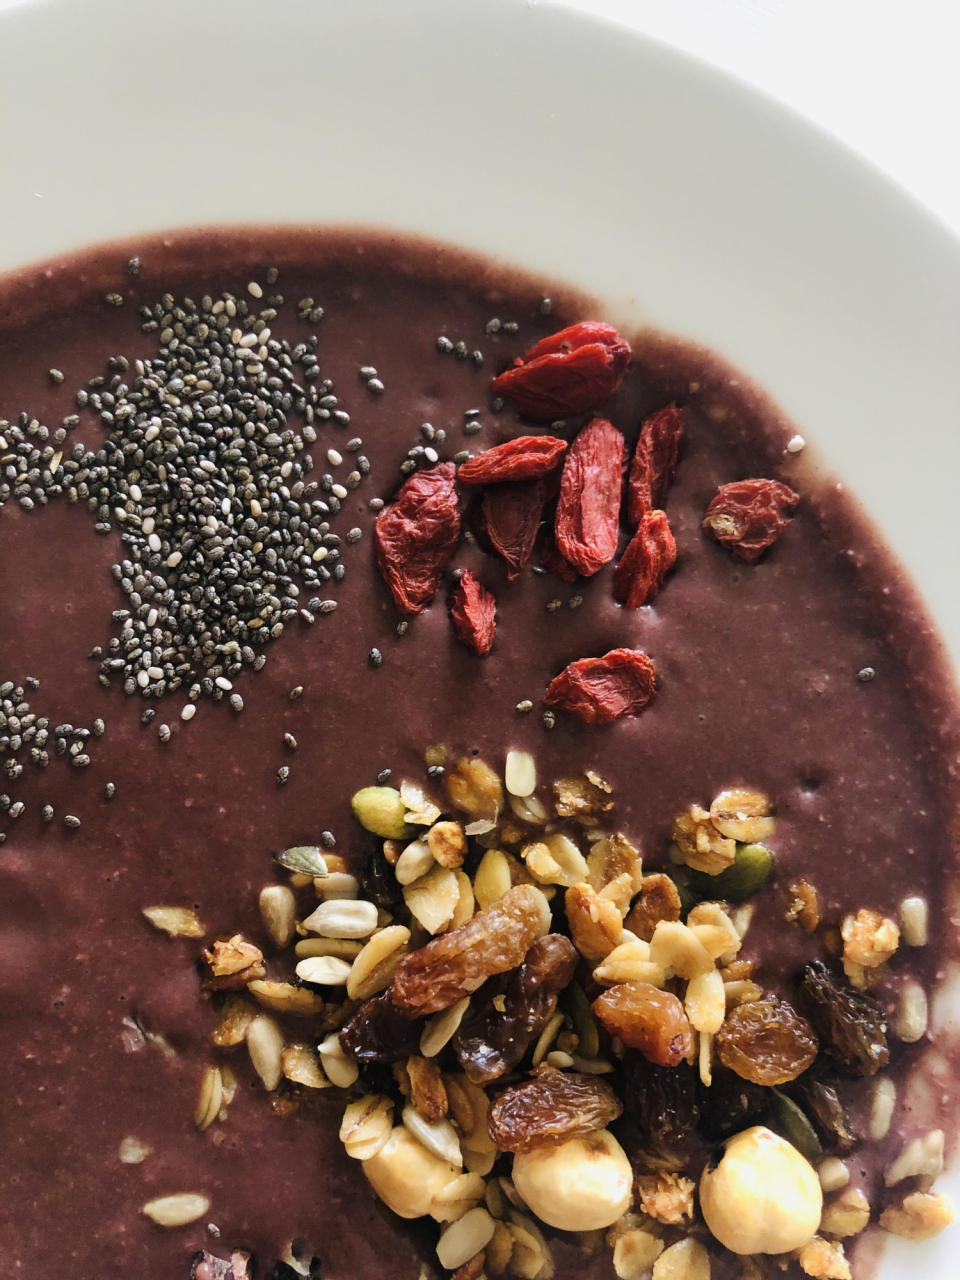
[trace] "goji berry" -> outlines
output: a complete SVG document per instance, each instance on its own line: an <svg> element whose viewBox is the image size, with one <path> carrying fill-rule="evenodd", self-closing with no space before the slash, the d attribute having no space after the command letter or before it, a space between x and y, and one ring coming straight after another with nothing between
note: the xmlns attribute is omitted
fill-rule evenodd
<svg viewBox="0 0 960 1280"><path fill-rule="evenodd" d="M456 469L453 463L443 463L431 469L412 474L401 487L393 501L380 512L375 523L375 547L380 572L398 608L403 612L413 614L422 612L437 590L459 540L461 524L455 480Z"/></svg>
<svg viewBox="0 0 960 1280"><path fill-rule="evenodd" d="M484 490L481 503L483 529L491 546L508 564L508 576L511 580L517 577L531 556L541 520L546 499L546 486L542 478L531 481L493 485Z"/></svg>
<svg viewBox="0 0 960 1280"><path fill-rule="evenodd" d="M470 570L463 570L451 596L450 605L450 615L453 628L459 639L479 656L488 654L494 642L496 604L495 597L476 578Z"/></svg>
<svg viewBox="0 0 960 1280"><path fill-rule="evenodd" d="M625 443L622 434L605 419L595 418L577 435L565 458L555 522L556 545L564 557L580 574L592 576L616 554L619 532L619 518Z"/></svg>
<svg viewBox="0 0 960 1280"><path fill-rule="evenodd" d="M532 479L545 475L556 467L567 448L567 442L557 437L545 436L519 436L492 447L471 458L461 466L458 472L458 480L465 485L475 485Z"/></svg>
<svg viewBox="0 0 960 1280"><path fill-rule="evenodd" d="M614 570L613 587L615 598L627 608L638 608L649 603L660 591L666 575L675 563L677 554L675 540L664 512L657 509L643 516L635 533Z"/></svg>
<svg viewBox="0 0 960 1280"><path fill-rule="evenodd" d="M644 514L663 506L667 490L675 474L683 432L684 411L675 404L671 404L646 417L641 427L629 473L627 498L629 523L633 526L637 525Z"/></svg>
<svg viewBox="0 0 960 1280"><path fill-rule="evenodd" d="M619 647L600 657L578 659L570 664L548 685L544 700L547 705L560 707L588 724L604 724L620 718L638 715L655 695L655 668L651 659L642 651Z"/></svg>
<svg viewBox="0 0 960 1280"><path fill-rule="evenodd" d="M708 507L701 526L707 533L741 559L749 563L756 561L779 537L790 522L791 515L800 501L799 495L783 483L769 479L752 478L730 483L720 487Z"/></svg>
<svg viewBox="0 0 960 1280"><path fill-rule="evenodd" d="M625 375L630 359L630 346L613 326L598 322L580 322L542 339L511 367L493 380L492 390L510 399L521 413L535 420L549 420L593 409L613 394Z"/></svg>

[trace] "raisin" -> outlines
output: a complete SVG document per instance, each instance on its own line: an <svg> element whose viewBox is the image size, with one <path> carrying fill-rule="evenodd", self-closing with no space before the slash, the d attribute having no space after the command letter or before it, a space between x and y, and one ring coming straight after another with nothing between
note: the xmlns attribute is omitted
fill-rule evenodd
<svg viewBox="0 0 960 1280"><path fill-rule="evenodd" d="M564 462L555 520L555 538L557 547L566 560L582 575L592 576L615 556L618 544L624 443L622 434L605 419L595 418L576 436Z"/></svg>
<svg viewBox="0 0 960 1280"><path fill-rule="evenodd" d="M597 1076L547 1070L525 1083L505 1090L495 1101L490 1111L488 1125L491 1138L500 1150L517 1153L555 1144L605 1128L622 1114L622 1105L611 1087Z"/></svg>
<svg viewBox="0 0 960 1280"><path fill-rule="evenodd" d="M481 584L470 570L463 570L451 594L450 607L451 622L455 633L460 640L478 656L486 656L493 646L495 630L496 601L492 593Z"/></svg>
<svg viewBox="0 0 960 1280"><path fill-rule="evenodd" d="M831 1059L846 1073L853 1076L872 1076L889 1063L889 1051L886 1034L886 1019L883 1009L872 997L849 987L839 979L819 960L805 966L801 979L801 1004L824 1043L825 1048Z"/></svg>
<svg viewBox="0 0 960 1280"><path fill-rule="evenodd" d="M402 888L397 880L393 870L379 849L374 849L367 857L359 877L363 890L362 896L392 914L397 914L403 905Z"/></svg>
<svg viewBox="0 0 960 1280"><path fill-rule="evenodd" d="M677 557L676 543L664 512L657 509L642 516L636 531L616 567L613 578L614 597L624 606L633 609L649 604L659 592L668 573L674 565Z"/></svg>
<svg viewBox="0 0 960 1280"><path fill-rule="evenodd" d="M476 1083L484 1084L505 1074L520 1063L533 1040L539 1035L555 1011L559 994L572 980L578 960L576 950L567 938L558 934L549 934L533 943L519 967L487 982L471 1003L453 1041L453 1048L467 1076Z"/></svg>
<svg viewBox="0 0 960 1280"><path fill-rule="evenodd" d="M531 558L546 501L546 485L542 479L532 481L492 485L484 490L481 502L481 513L483 529L490 546L508 565L508 579L514 580Z"/></svg>
<svg viewBox="0 0 960 1280"><path fill-rule="evenodd" d="M456 475L460 483L468 486L534 479L546 475L557 466L567 449L567 442L561 438L545 436L519 436L485 450L464 462Z"/></svg>
<svg viewBox="0 0 960 1280"><path fill-rule="evenodd" d="M675 995L642 982L627 982L610 987L593 1002L593 1012L609 1033L619 1037L625 1045L638 1049L651 1061L662 1066L674 1067L689 1054L693 1045L693 1034L682 1003Z"/></svg>
<svg viewBox="0 0 960 1280"><path fill-rule="evenodd" d="M418 1052L422 1027L402 1012L392 1000L389 989L364 1002L340 1032L340 1043L345 1052L359 1063L390 1063L402 1060Z"/></svg>
<svg viewBox="0 0 960 1280"><path fill-rule="evenodd" d="M812 1026L785 1001L773 996L737 1006L728 1015L716 1038L716 1045L720 1061L743 1078L759 1085L768 1086L780 1085L795 1079L814 1062L818 1049L818 1041Z"/></svg>
<svg viewBox="0 0 960 1280"><path fill-rule="evenodd" d="M700 1133L710 1142L719 1142L765 1119L771 1103L771 1091L744 1079L734 1072L717 1065L712 1071L712 1084L708 1087L700 1086L701 1104L699 1122Z"/></svg>
<svg viewBox="0 0 960 1280"><path fill-rule="evenodd" d="M681 915L681 900L679 891L674 881L664 873L654 873L643 877L640 892L624 922L625 927L642 940L649 942L652 938L657 924L663 921L678 921Z"/></svg>
<svg viewBox="0 0 960 1280"><path fill-rule="evenodd" d="M808 1071L791 1086L791 1092L811 1116L825 1145L838 1151L849 1151L855 1146L859 1138L851 1123L834 1085Z"/></svg>
<svg viewBox="0 0 960 1280"><path fill-rule="evenodd" d="M701 1109L698 1094L698 1078L693 1068L683 1061L674 1067L657 1066L639 1053L628 1049L624 1054L622 1087L625 1110L625 1121L631 1142L644 1151L662 1156L685 1143L697 1126Z"/></svg>
<svg viewBox="0 0 960 1280"><path fill-rule="evenodd" d="M498 900L458 928L435 938L403 959L397 969L390 990L391 999L401 1011L411 1017L423 1017L443 1010L477 989L490 977L518 966L541 929L540 894L529 885L516 885Z"/></svg>
<svg viewBox="0 0 960 1280"><path fill-rule="evenodd" d="M721 486L708 506L702 524L703 530L741 559L749 563L756 561L780 536L790 522L790 517L800 500L799 495L782 483L768 479L748 479Z"/></svg>
<svg viewBox="0 0 960 1280"><path fill-rule="evenodd" d="M671 404L647 417L641 427L630 468L627 485L627 514L631 526L637 526L644 515L662 506L676 469L683 432L684 413L677 405Z"/></svg>
<svg viewBox="0 0 960 1280"><path fill-rule="evenodd" d="M510 399L521 413L534 420L549 420L591 410L612 395L624 377L630 360L630 348L625 339L611 326L598 322L580 322L543 339L492 382L492 391Z"/></svg>
<svg viewBox="0 0 960 1280"><path fill-rule="evenodd" d="M374 535L379 570L399 610L413 615L422 612L435 594L459 541L461 525L453 463L445 463L413 475L402 485L393 501L380 512L375 522Z"/></svg>
<svg viewBox="0 0 960 1280"><path fill-rule="evenodd" d="M605 724L620 718L638 715L651 700L655 691L655 667L650 658L640 650L620 648L610 651L602 657L579 659L569 664L548 686L544 698L546 705L560 707L588 724Z"/></svg>

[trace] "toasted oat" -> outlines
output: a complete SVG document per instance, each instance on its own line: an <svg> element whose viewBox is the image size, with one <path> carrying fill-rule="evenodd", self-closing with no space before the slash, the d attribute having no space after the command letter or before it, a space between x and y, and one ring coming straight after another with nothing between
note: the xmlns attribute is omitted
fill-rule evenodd
<svg viewBox="0 0 960 1280"><path fill-rule="evenodd" d="M434 935L443 931L450 925L460 897L460 888L455 871L436 864L426 875L404 887L403 896L407 907L411 914L427 932Z"/></svg>
<svg viewBox="0 0 960 1280"><path fill-rule="evenodd" d="M435 1057L452 1038L458 1028L469 1005L469 997L464 997L453 1006L427 1019L424 1023L420 1043L420 1054L427 1058Z"/></svg>
<svg viewBox="0 0 960 1280"><path fill-rule="evenodd" d="M409 823L415 825L429 826L437 821L440 816L441 810L426 794L420 786L408 780L403 780L400 785L399 789L401 800L406 809L405 820Z"/></svg>
<svg viewBox="0 0 960 1280"><path fill-rule="evenodd" d="M652 1272L652 1280L710 1280L710 1265L709 1256L704 1246L691 1236L668 1247L654 1262Z"/></svg>
<svg viewBox="0 0 960 1280"><path fill-rule="evenodd" d="M411 931L403 925L390 925L374 934L357 955L347 977L347 995L352 1000L365 1000L385 989L390 983L396 968L407 951Z"/></svg>
<svg viewBox="0 0 960 1280"><path fill-rule="evenodd" d="M741 787L725 790L718 794L711 803L710 816L713 825L721 835L743 843L753 843L767 839L774 833L775 821L770 815L771 807L769 797L754 789Z"/></svg>
<svg viewBox="0 0 960 1280"><path fill-rule="evenodd" d="M623 834L617 833L594 841L587 859L587 882L599 892L618 886L616 894L610 894L621 909L621 914L625 914L630 902L641 887L643 880L641 852Z"/></svg>
<svg viewBox="0 0 960 1280"><path fill-rule="evenodd" d="M193 1122L201 1132L207 1129L219 1115L223 1101L223 1082L220 1068L216 1065L210 1065L204 1069Z"/></svg>
<svg viewBox="0 0 960 1280"><path fill-rule="evenodd" d="M514 1245L514 1240L508 1225L501 1221L496 1221L494 1233L485 1250L485 1265L488 1276L498 1277L504 1274L510 1262Z"/></svg>
<svg viewBox="0 0 960 1280"><path fill-rule="evenodd" d="M392 1101L386 1095L370 1094L349 1103L344 1112L339 1135L348 1156L362 1161L372 1158L386 1143L392 1131L394 1107Z"/></svg>
<svg viewBox="0 0 960 1280"><path fill-rule="evenodd" d="M486 1261L486 1252L484 1249L453 1272L451 1280L481 1280L485 1273ZM498 1226L494 1222L494 1229Z"/></svg>
<svg viewBox="0 0 960 1280"><path fill-rule="evenodd" d="M484 1207L477 1206L470 1209L461 1217L452 1222L442 1231L437 1244L437 1256L442 1267L449 1271L456 1271L482 1252L495 1230L494 1220Z"/></svg>
<svg viewBox="0 0 960 1280"><path fill-rule="evenodd" d="M254 980L247 985L248 992L263 1006L279 1013L299 1017L310 1017L322 1013L324 1006L324 1001L318 994L306 988L285 982L262 980Z"/></svg>
<svg viewBox="0 0 960 1280"><path fill-rule="evenodd" d="M663 987L666 980L665 969L650 959L650 944L639 940L621 943L606 955L595 969L593 974L595 981L602 985L614 985L624 982L644 982L657 987Z"/></svg>
<svg viewBox="0 0 960 1280"><path fill-rule="evenodd" d="M888 1207L880 1216L879 1223L882 1228L891 1233L912 1241L922 1241L937 1235L956 1220L955 1210L946 1195L928 1192L916 1192L907 1196L899 1206Z"/></svg>
<svg viewBox="0 0 960 1280"><path fill-rule="evenodd" d="M506 853L499 848L491 848L485 852L478 866L474 879L474 892L478 906L483 910L505 895L512 886L511 864Z"/></svg>
<svg viewBox="0 0 960 1280"><path fill-rule="evenodd" d="M309 937L298 940L294 948L297 959L304 959L321 956L328 956L347 961L353 962L363 949L364 944L360 941L352 939L317 937Z"/></svg>
<svg viewBox="0 0 960 1280"><path fill-rule="evenodd" d="M322 1066L331 1083L338 1088L349 1088L359 1078L359 1070L356 1062L345 1053L340 1043L339 1032L333 1032L317 1045Z"/></svg>
<svg viewBox="0 0 960 1280"><path fill-rule="evenodd" d="M691 928L680 922L661 921L656 927L650 946L650 959L664 969L688 980L699 974L709 973L714 967L714 960Z"/></svg>
<svg viewBox="0 0 960 1280"><path fill-rule="evenodd" d="M557 779L553 784L556 813L561 818L571 817L580 820L591 819L596 815L610 811L614 806L611 786L593 771L589 771L584 775Z"/></svg>
<svg viewBox="0 0 960 1280"><path fill-rule="evenodd" d="M565 909L572 939L578 951L589 961L597 963L610 953L618 943L623 929L622 918L615 904L600 897L587 882L575 884L567 890L565 898Z"/></svg>
<svg viewBox="0 0 960 1280"><path fill-rule="evenodd" d="M445 1119L435 1122L427 1122L412 1105L404 1108L402 1114L402 1123L424 1147L439 1158L459 1167L464 1163L459 1136L451 1123Z"/></svg>
<svg viewBox="0 0 960 1280"><path fill-rule="evenodd" d="M296 898L288 885L274 884L265 886L260 892L258 903L264 928L276 948L282 949L288 946L294 936L296 919Z"/></svg>
<svg viewBox="0 0 960 1280"><path fill-rule="evenodd" d="M726 1011L726 995L722 978L718 970L713 969L705 973L696 975L688 981L684 999L685 1010L692 1026L699 1032L713 1034L720 1030Z"/></svg>
<svg viewBox="0 0 960 1280"><path fill-rule="evenodd" d="M252 1064L267 1091L275 1091L282 1078L282 1052L284 1045L284 1036L277 1023L266 1014L258 1014L251 1022L248 1029L246 1041Z"/></svg>
<svg viewBox="0 0 960 1280"><path fill-rule="evenodd" d="M509 1269L519 1280L550 1280L554 1273L554 1265L547 1243L535 1221L522 1213L511 1211L509 1229L514 1242Z"/></svg>
<svg viewBox="0 0 960 1280"><path fill-rule="evenodd" d="M851 1280L851 1270L840 1242L827 1240L815 1235L810 1241L799 1249L796 1256L801 1267L805 1274L819 1280Z"/></svg>
<svg viewBox="0 0 960 1280"><path fill-rule="evenodd" d="M303 1043L293 1043L284 1048L281 1055L281 1063L283 1074L289 1081L313 1089L329 1088L330 1082L326 1077L320 1067L317 1055L310 1045Z"/></svg>
<svg viewBox="0 0 960 1280"><path fill-rule="evenodd" d="M158 929L165 932L172 937L202 937L206 930L194 909L175 906L155 906L143 908L143 915Z"/></svg>
<svg viewBox="0 0 960 1280"><path fill-rule="evenodd" d="M813 933L820 923L821 915L819 896L814 886L802 878L789 883L788 890L790 901L785 915L786 921L797 922L806 933Z"/></svg>
<svg viewBox="0 0 960 1280"><path fill-rule="evenodd" d="M724 964L732 962L741 948L742 940L733 920L720 902L700 902L689 911L686 924L703 945L712 959Z"/></svg>
<svg viewBox="0 0 960 1280"><path fill-rule="evenodd" d="M636 1187L642 1209L652 1219L667 1224L678 1225L693 1218L694 1207L693 1198L695 1184L692 1180L672 1172L659 1171L637 1176Z"/></svg>
<svg viewBox="0 0 960 1280"><path fill-rule="evenodd" d="M257 1012L256 1008L244 995L231 993L227 996L212 1034L213 1043L219 1047L233 1047L244 1042L250 1024Z"/></svg>
<svg viewBox="0 0 960 1280"><path fill-rule="evenodd" d="M681 911L680 895L675 883L669 876L661 873L654 873L642 877L639 900L633 905L625 920L625 927L642 940L649 942L657 925L661 920L675 921L680 919Z"/></svg>
<svg viewBox="0 0 960 1280"><path fill-rule="evenodd" d="M472 918L476 910L476 903L473 886L468 875L461 868L454 871L458 887L458 899L448 929L452 930L460 927Z"/></svg>
<svg viewBox="0 0 960 1280"><path fill-rule="evenodd" d="M429 1123L437 1123L446 1118L448 1113L448 1102L446 1090L440 1070L433 1059L413 1055L405 1063L410 1086L410 1101L421 1117Z"/></svg>
<svg viewBox="0 0 960 1280"><path fill-rule="evenodd" d="M443 1222L455 1221L484 1200L486 1186L483 1178L477 1173L468 1172L456 1176L435 1196L430 1208L430 1214L436 1221Z"/></svg>
<svg viewBox="0 0 960 1280"><path fill-rule="evenodd" d="M722 836L715 827L708 812L698 805L694 805L676 818L673 825L672 836L687 866L710 875L717 875L735 861L736 842L732 839Z"/></svg>
<svg viewBox="0 0 960 1280"><path fill-rule="evenodd" d="M437 862L432 849L426 838L419 838L406 845L396 861L394 869L397 881L402 885L410 884L429 872Z"/></svg>
<svg viewBox="0 0 960 1280"><path fill-rule="evenodd" d="M466 838L462 824L454 821L441 821L434 824L426 833L426 842L436 862L443 866L454 868L462 865L467 847Z"/></svg>

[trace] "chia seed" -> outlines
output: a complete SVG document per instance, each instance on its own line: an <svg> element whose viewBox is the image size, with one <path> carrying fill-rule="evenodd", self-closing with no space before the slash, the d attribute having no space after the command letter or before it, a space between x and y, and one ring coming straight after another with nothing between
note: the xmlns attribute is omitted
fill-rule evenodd
<svg viewBox="0 0 960 1280"><path fill-rule="evenodd" d="M76 829L81 826L81 822L80 818L72 814L64 815L63 824L67 829Z"/></svg>
<svg viewBox="0 0 960 1280"><path fill-rule="evenodd" d="M530 712L533 708L533 702L529 699L523 699L517 703L515 709L518 713L525 714Z"/></svg>
<svg viewBox="0 0 960 1280"><path fill-rule="evenodd" d="M392 776L392 770L389 768L384 768L377 776L377 781L378 785L386 785L390 780Z"/></svg>
<svg viewBox="0 0 960 1280"><path fill-rule="evenodd" d="M383 662L383 656L379 648L374 647L369 650L368 659L369 665L374 668L379 668Z"/></svg>
<svg viewBox="0 0 960 1280"><path fill-rule="evenodd" d="M290 775L290 770L288 766L284 765L278 768L276 772L276 781L278 786L283 786L288 782Z"/></svg>
<svg viewBox="0 0 960 1280"><path fill-rule="evenodd" d="M321 846L327 849L331 849L335 848L337 842L334 833L329 830L323 830L320 835L320 840Z"/></svg>
<svg viewBox="0 0 960 1280"><path fill-rule="evenodd" d="M49 804L43 804L41 811L41 815L44 822L49 823L54 819L55 813L54 807Z"/></svg>
<svg viewBox="0 0 960 1280"><path fill-rule="evenodd" d="M866 666L857 671L857 680L862 683L868 683L875 679L876 675L876 670L870 666Z"/></svg>
<svg viewBox="0 0 960 1280"><path fill-rule="evenodd" d="M298 685L291 689L288 696L290 701L296 701L300 699L304 692L304 686Z"/></svg>
<svg viewBox="0 0 960 1280"><path fill-rule="evenodd" d="M288 732L285 732L282 740L285 747L294 752L297 750L298 746L297 740L294 735Z"/></svg>
<svg viewBox="0 0 960 1280"><path fill-rule="evenodd" d="M555 727L556 721L556 717L554 711L547 709L542 712L542 722L544 729L551 730Z"/></svg>
<svg viewBox="0 0 960 1280"><path fill-rule="evenodd" d="M104 791L104 799L108 801L112 800L116 793L116 783L109 781L105 784Z"/></svg>

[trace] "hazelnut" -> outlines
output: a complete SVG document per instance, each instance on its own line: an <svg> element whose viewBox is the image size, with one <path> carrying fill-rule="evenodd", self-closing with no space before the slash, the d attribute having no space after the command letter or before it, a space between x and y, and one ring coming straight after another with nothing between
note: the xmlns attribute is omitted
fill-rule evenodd
<svg viewBox="0 0 960 1280"><path fill-rule="evenodd" d="M363 1171L379 1198L401 1218L414 1218L427 1215L435 1199L452 1180L462 1173L458 1167L428 1151L405 1126L396 1126L381 1149L363 1163Z"/></svg>
<svg viewBox="0 0 960 1280"><path fill-rule="evenodd" d="M549 1225L567 1231L590 1231L609 1227L625 1213L631 1201L633 1175L629 1159L610 1131L601 1130L582 1137L573 1138L557 1145L540 1147L515 1156L513 1167L513 1181L519 1194L534 1215Z"/></svg>
<svg viewBox="0 0 960 1280"><path fill-rule="evenodd" d="M706 1168L700 1182L700 1204L707 1227L720 1243L737 1254L776 1254L792 1252L808 1242L818 1230L822 1209L822 1190L815 1170L792 1145L763 1126L754 1126L729 1139L718 1165Z"/></svg>

